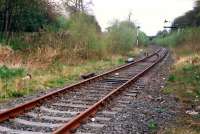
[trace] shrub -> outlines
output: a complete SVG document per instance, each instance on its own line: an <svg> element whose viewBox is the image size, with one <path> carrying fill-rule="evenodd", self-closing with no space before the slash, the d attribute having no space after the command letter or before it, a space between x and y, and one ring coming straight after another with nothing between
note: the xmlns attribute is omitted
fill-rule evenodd
<svg viewBox="0 0 200 134"><path fill-rule="evenodd" d="M111 52L116 53L123 54L123 55L130 51L134 46L136 43L136 36L137 32L134 24L127 21L120 22L116 21L112 26L108 28L108 38L109 50L110 48Z"/></svg>
<svg viewBox="0 0 200 134"><path fill-rule="evenodd" d="M146 36L146 34L140 31L139 34L138 39L139 37L138 41L139 39L139 44L142 45L147 46L149 42L149 38Z"/></svg>
<svg viewBox="0 0 200 134"><path fill-rule="evenodd" d="M78 56L84 58L84 59L88 59L89 57L94 58L100 58L102 55L102 43L100 35L100 31L98 31L98 26L96 21L94 17L82 13L80 14L76 14L73 16L71 18L69 23L70 23L69 29L70 33L69 44L68 48L73 50Z"/></svg>

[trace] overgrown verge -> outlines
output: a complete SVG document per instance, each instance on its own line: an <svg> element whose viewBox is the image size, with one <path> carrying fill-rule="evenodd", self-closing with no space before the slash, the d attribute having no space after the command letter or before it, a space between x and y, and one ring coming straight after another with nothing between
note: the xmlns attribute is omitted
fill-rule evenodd
<svg viewBox="0 0 200 134"><path fill-rule="evenodd" d="M0 84L1 89L0 100L3 100L15 97L19 97L33 93L33 92L45 90L57 87L61 87L67 84L74 82L80 78L80 75L85 73L92 72L100 71L101 70L111 68L112 66L116 66L122 64L123 60L121 56L112 56L112 58L106 60L96 61L88 61L84 63L86 64L68 65L60 63L55 63L48 67L44 69L40 68L41 69L28 69L30 70L20 68L14 69L16 68L9 68L3 65L0 69L0 75L1 79ZM31 74L31 78L27 77L27 73Z"/></svg>
<svg viewBox="0 0 200 134"><path fill-rule="evenodd" d="M162 133L171 134L196 134L200 132L200 105L200 42L199 38L200 28L188 28L182 31L175 31L167 35L155 39L156 42L160 44L170 48L173 53L174 57L174 64L171 70L171 74L168 79L167 87L163 91L163 93L168 94L175 94L180 101L183 105L183 109L182 114L177 120L177 124L170 128L166 128L166 130Z"/></svg>
<svg viewBox="0 0 200 134"><path fill-rule="evenodd" d="M137 53L139 49L143 49L148 40L145 34L140 31L141 39L140 37L141 48L136 48L136 29L134 23L126 21L114 23L114 24L110 26L110 30L104 33L103 34L94 16L89 15L85 13L76 13L67 19L61 16L57 20L56 24L46 25L41 31L35 32L22 32L12 33L8 41L3 35L0 39L0 65L8 71L4 72L0 72L0 73L8 75L10 77L2 78L0 80L0 85L1 89L0 100L3 100L15 97L19 97L30 94L39 90L44 90L57 87L60 87L78 80L80 75L86 73L105 69L122 64L125 58L129 56L132 57ZM9 72L15 71L16 70L21 70L24 72L19 75L13 75L11 79Z"/></svg>
<svg viewBox="0 0 200 134"><path fill-rule="evenodd" d="M9 0L1 0L0 3L0 93L0 100L23 96L38 90L42 90L61 86L79 79L80 74L104 69L112 67L112 66L122 64L123 58L129 56L133 57L135 55L136 47L136 37L137 29L134 23L128 20L118 21L110 26L106 32L102 32L100 27L95 17L87 12L87 8L91 5L84 0L79 1L71 0L63 0L60 5L53 1L45 0L25 0L27 1L17 0L13 1ZM139 31L139 41L143 47L147 44L148 38L143 32Z"/></svg>

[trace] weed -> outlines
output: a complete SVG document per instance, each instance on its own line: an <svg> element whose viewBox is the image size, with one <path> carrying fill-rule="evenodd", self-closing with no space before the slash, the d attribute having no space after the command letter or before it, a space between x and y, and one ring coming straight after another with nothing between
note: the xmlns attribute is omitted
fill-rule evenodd
<svg viewBox="0 0 200 134"><path fill-rule="evenodd" d="M156 129L157 129L158 126L156 122L152 120L151 119L148 123L148 128L152 131Z"/></svg>
<svg viewBox="0 0 200 134"><path fill-rule="evenodd" d="M171 74L168 79L168 81L173 82L175 82L176 78L176 76L172 74Z"/></svg>

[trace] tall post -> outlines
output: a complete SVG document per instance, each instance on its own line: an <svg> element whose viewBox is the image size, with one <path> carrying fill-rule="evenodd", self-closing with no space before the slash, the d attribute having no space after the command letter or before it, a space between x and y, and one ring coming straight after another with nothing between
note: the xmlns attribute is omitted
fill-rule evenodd
<svg viewBox="0 0 200 134"><path fill-rule="evenodd" d="M139 32L140 26L137 26L136 30L137 28L137 37L136 44L139 48Z"/></svg>
<svg viewBox="0 0 200 134"><path fill-rule="evenodd" d="M139 46L139 31L137 27L137 46Z"/></svg>

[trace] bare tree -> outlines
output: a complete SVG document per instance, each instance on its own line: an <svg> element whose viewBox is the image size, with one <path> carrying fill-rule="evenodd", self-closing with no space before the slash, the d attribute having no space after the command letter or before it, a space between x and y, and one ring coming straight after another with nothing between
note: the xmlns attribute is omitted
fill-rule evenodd
<svg viewBox="0 0 200 134"><path fill-rule="evenodd" d="M73 13L82 12L86 12L87 9L88 11L89 6L92 5L92 1L86 2L83 0L62 0L65 6L66 10L73 14Z"/></svg>

